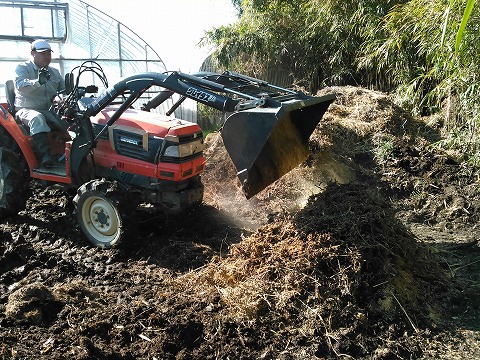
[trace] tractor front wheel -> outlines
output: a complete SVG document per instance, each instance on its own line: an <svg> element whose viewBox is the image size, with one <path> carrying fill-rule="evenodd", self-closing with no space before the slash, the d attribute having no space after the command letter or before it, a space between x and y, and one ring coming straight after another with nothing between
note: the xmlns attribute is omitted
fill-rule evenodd
<svg viewBox="0 0 480 360"><path fill-rule="evenodd" d="M99 247L106 248L111 247L119 243L123 234L122 221L119 209L119 205L121 196L120 191L117 190L114 182L110 182L103 180L92 180L83 185L78 189L77 194L74 199L74 203L76 208L76 217L82 231L92 244Z"/></svg>

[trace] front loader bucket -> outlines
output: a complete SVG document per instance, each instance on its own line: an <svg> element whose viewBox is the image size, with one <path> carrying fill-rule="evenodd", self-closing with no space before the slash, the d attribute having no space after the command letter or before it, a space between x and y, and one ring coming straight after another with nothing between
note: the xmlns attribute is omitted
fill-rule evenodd
<svg viewBox="0 0 480 360"><path fill-rule="evenodd" d="M298 100L285 101L277 107L259 107L234 113L226 120L222 132L224 144L237 170L237 175L241 183L246 197L250 198L281 177L306 159L309 153L308 140L329 106L335 99L335 95L329 94L324 96Z"/></svg>

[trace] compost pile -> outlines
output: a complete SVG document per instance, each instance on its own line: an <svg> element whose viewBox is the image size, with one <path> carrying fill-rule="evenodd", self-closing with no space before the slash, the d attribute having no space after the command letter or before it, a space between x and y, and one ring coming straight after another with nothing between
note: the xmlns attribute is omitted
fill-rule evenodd
<svg viewBox="0 0 480 360"><path fill-rule="evenodd" d="M105 250L92 247L81 235L73 218L72 196L56 186L44 188L34 183L27 210L0 224L0 359L418 359L474 359L480 357L480 255L478 237L480 214L479 172L460 163L461 154L441 152L436 145L441 139L441 115L419 121L395 105L387 95L359 88L341 87L322 90L338 95L311 138L311 155L303 164L250 200L244 199L233 170L218 133L207 136L207 168L203 178L206 188L204 204L178 217L168 217L145 204L129 217L126 240L117 248Z"/></svg>

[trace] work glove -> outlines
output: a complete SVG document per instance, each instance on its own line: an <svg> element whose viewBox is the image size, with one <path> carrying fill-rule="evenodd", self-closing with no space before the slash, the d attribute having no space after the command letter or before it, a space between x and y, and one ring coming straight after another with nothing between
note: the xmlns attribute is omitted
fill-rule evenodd
<svg viewBox="0 0 480 360"><path fill-rule="evenodd" d="M43 85L49 80L51 75L48 70L49 69L41 68L43 69L39 69L38 74L38 79L37 79L40 84Z"/></svg>

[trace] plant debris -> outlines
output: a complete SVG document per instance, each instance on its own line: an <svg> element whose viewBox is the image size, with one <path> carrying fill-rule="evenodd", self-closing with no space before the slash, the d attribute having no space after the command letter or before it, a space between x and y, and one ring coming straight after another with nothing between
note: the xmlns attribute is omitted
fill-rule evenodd
<svg viewBox="0 0 480 360"><path fill-rule="evenodd" d="M95 249L83 237L74 219L71 195L54 186L44 188L32 182L32 196L25 211L0 223L0 359L370 359L469 359L480 358L480 257L478 233L480 208L479 171L464 165L456 154L442 152L435 145L442 133L432 120L416 119L392 103L388 95L360 88L341 87L322 90L338 95L311 138L309 159L250 200L245 200L219 134L210 134L206 140L207 169L203 178L206 188L204 203L183 215L168 217L151 207L142 206L130 217L126 240L115 249Z"/></svg>

